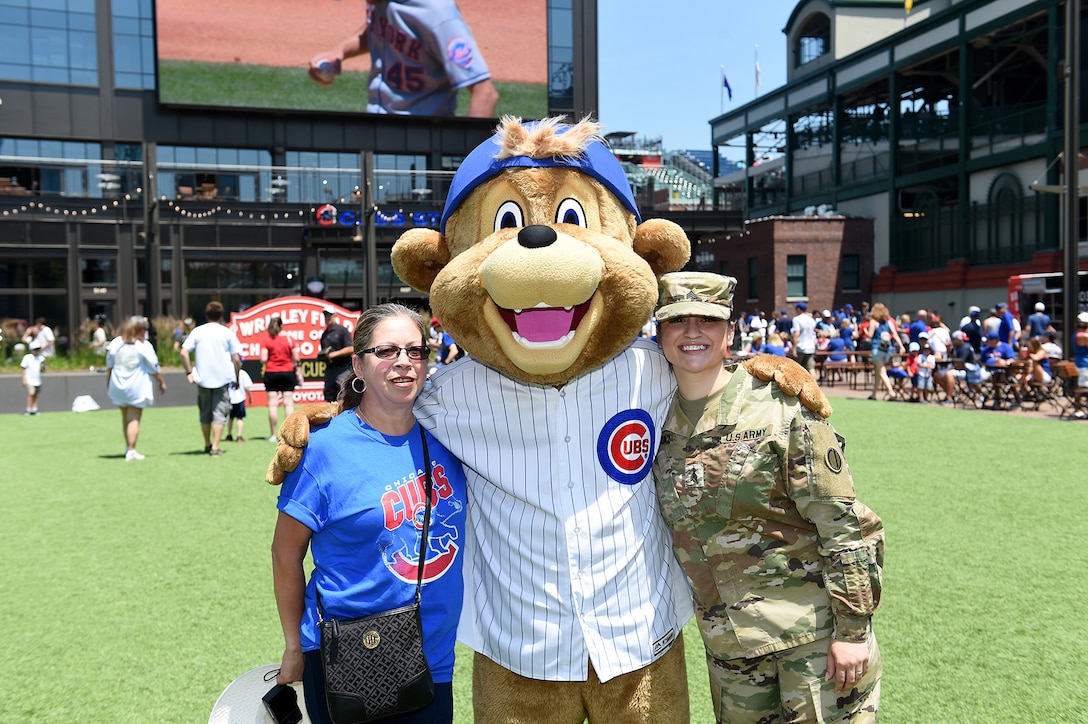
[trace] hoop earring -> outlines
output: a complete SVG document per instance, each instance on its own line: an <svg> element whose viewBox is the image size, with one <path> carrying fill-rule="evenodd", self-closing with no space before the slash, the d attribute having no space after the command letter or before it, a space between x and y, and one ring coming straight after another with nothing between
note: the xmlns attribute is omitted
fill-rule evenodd
<svg viewBox="0 0 1088 724"><path fill-rule="evenodd" d="M365 381L360 378L353 378L350 384L353 391L357 394L363 394L366 390L366 385ZM362 380L363 384L363 389L357 389L355 383Z"/></svg>

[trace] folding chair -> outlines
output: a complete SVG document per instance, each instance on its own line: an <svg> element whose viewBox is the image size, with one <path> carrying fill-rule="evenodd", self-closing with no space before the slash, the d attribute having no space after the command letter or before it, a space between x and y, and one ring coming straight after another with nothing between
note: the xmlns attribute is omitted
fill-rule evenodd
<svg viewBox="0 0 1088 724"><path fill-rule="evenodd" d="M1088 387L1078 387L1079 374L1077 369L1072 361L1063 360L1052 363L1052 368L1055 372L1055 378L1060 380L1061 395L1055 398L1055 402L1059 407L1059 418L1064 419L1066 417L1082 419L1088 416Z"/></svg>
<svg viewBox="0 0 1088 724"><path fill-rule="evenodd" d="M979 366L975 364L970 370L962 359L956 358L952 359L955 384L953 403L965 407L978 408L982 406L983 400L983 393L981 385L981 374Z"/></svg>

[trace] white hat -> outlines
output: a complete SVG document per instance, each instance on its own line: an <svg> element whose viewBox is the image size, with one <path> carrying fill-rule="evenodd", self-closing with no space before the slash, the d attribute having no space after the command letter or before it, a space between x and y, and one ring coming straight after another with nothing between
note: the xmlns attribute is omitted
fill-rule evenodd
<svg viewBox="0 0 1088 724"><path fill-rule="evenodd" d="M1080 312L1077 317L1077 322L1083 324L1088 324L1088 312Z"/></svg>
<svg viewBox="0 0 1088 724"><path fill-rule="evenodd" d="M969 314L974 313L980 313L981 309L977 306L973 305L969 307Z"/></svg>
<svg viewBox="0 0 1088 724"><path fill-rule="evenodd" d="M908 351L913 352L920 351L920 346L918 342L910 342Z"/></svg>
<svg viewBox="0 0 1088 724"><path fill-rule="evenodd" d="M823 317L827 317L831 316L831 311L826 309L822 311L822 315Z"/></svg>
<svg viewBox="0 0 1088 724"><path fill-rule="evenodd" d="M30 342L28 347L30 351L41 349L42 346L40 342L36 340Z"/></svg>
<svg viewBox="0 0 1088 724"><path fill-rule="evenodd" d="M209 724L269 724L273 721L266 711L261 698L276 685L275 680L280 664L270 664L253 669L234 680L221 694L215 704L209 718ZM305 706L302 683L297 682L290 684L296 691L303 724L311 724Z"/></svg>
<svg viewBox="0 0 1088 724"><path fill-rule="evenodd" d="M919 336L919 339L926 338L924 339L929 339L930 335L928 331L921 331L918 336Z"/></svg>
<svg viewBox="0 0 1088 724"><path fill-rule="evenodd" d="M1045 309L1045 305L1044 303L1040 301L1041 302L1036 302L1034 306L1035 311L1040 312L1044 311Z"/></svg>

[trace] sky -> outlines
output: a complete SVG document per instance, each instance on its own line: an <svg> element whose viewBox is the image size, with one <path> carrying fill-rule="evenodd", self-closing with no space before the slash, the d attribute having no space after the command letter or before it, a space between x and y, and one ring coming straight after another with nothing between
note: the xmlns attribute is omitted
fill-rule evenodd
<svg viewBox="0 0 1088 724"><path fill-rule="evenodd" d="M629 131L646 138L661 137L665 150L710 149L710 119L743 106L756 98L755 69L758 51L761 95L784 85L786 77L786 37L782 31L798 0L598 0L599 118L606 132ZM732 102L724 92L721 76L723 67L733 93Z"/></svg>

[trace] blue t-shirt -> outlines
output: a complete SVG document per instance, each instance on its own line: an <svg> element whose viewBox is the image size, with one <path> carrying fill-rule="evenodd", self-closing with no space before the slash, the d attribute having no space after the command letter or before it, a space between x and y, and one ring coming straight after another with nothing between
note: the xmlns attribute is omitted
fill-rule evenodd
<svg viewBox="0 0 1088 724"><path fill-rule="evenodd" d="M828 345L826 351L830 353L827 361L838 362L846 361L847 355L844 353L846 349L845 340L840 337L833 337L828 341Z"/></svg>
<svg viewBox="0 0 1088 724"><path fill-rule="evenodd" d="M353 618L409 605L414 601L423 514L425 510L423 456L418 424L405 436L385 436L367 425L352 411L337 416L326 427L314 430L299 466L286 478L276 507L314 531L309 545L315 565L305 593L305 609L300 628L303 651L319 648L315 591L319 588L325 617ZM436 682L452 681L456 633L463 597L462 573L466 498L465 476L460 462L428 434L434 489L428 547L421 598L425 653Z"/></svg>
<svg viewBox="0 0 1088 724"><path fill-rule="evenodd" d="M1012 360L1016 358L1016 354L1012 346L1004 342L999 342L996 346L984 345L981 355L982 364L987 367L994 367L996 359Z"/></svg>

